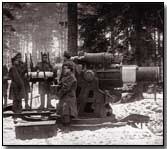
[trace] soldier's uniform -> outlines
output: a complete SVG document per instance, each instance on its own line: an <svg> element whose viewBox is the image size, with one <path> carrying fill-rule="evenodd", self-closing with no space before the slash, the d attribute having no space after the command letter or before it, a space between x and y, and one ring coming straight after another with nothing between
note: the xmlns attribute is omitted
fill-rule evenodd
<svg viewBox="0 0 167 149"><path fill-rule="evenodd" d="M21 77L24 83L25 93L25 99L24 97L25 101L25 108L28 109L30 108L28 104L28 94L30 91L30 87L27 77L26 78L25 73L29 72L28 71L27 64L22 61L22 58L21 53L17 53L15 57L19 60L19 65L18 70Z"/></svg>
<svg viewBox="0 0 167 149"><path fill-rule="evenodd" d="M13 100L13 108L12 108L15 113L17 113L21 112L22 108L22 98L25 98L25 89L24 82L21 76L21 72L20 70L21 68L18 62L18 64L15 64L15 59L16 61L17 57L14 57L13 60L13 64L9 71L9 76L12 82L11 81L10 91L9 98Z"/></svg>
<svg viewBox="0 0 167 149"><path fill-rule="evenodd" d="M50 96L51 98L50 91L51 91L50 88L51 82L50 82L46 80L47 81L39 82L39 92L41 99L41 104L39 108L42 109L44 108L45 100L45 95L46 93L48 97L46 98L48 99L47 102L47 106L48 108L52 108L51 101ZM37 63L37 64L35 68L35 70L44 72L49 71L53 71L53 67L49 64L51 63L45 62L41 62Z"/></svg>
<svg viewBox="0 0 167 149"><path fill-rule="evenodd" d="M3 65L3 94L4 102L4 106L7 106L7 95L8 83L8 79L7 78L8 74L8 70L6 65Z"/></svg>
<svg viewBox="0 0 167 149"><path fill-rule="evenodd" d="M57 108L58 112L58 114L60 114L62 118L63 123L69 123L70 121L70 117L77 117L78 114L77 111L76 95L77 81L73 73L71 72L67 74L62 76L62 78L60 82L60 89L58 91L58 96L60 100L60 101ZM71 65L70 67L72 67Z"/></svg>
<svg viewBox="0 0 167 149"><path fill-rule="evenodd" d="M25 93L25 108L28 109L30 108L28 104L28 94L30 91L30 87L29 82L25 75L25 73L27 73L28 72L26 64L27 63L21 62L18 64L20 65L19 70L20 73L24 83L25 91L26 95Z"/></svg>

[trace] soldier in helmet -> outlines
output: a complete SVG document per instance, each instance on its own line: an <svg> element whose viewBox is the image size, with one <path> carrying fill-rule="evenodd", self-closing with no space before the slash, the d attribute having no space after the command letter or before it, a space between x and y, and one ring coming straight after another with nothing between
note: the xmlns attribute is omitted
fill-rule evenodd
<svg viewBox="0 0 167 149"><path fill-rule="evenodd" d="M51 105L51 101L50 88L51 82L50 82L46 80L47 81L39 82L39 92L41 100L41 104L39 108L40 109L44 109L45 101L45 94L47 94L47 107L50 108L55 108ZM38 63L37 64L35 68L35 70L40 71L46 72L47 71L53 71L53 67L52 66L48 61L48 57L46 53L42 54L42 61Z"/></svg>
<svg viewBox="0 0 167 149"><path fill-rule="evenodd" d="M63 64L62 71L62 77L59 83L60 87L58 91L58 96L60 101L58 107L57 106L58 114L60 114L62 119L62 123L66 125L69 124L70 124L71 118L77 117L78 114L77 111L76 95L77 81L73 72L73 65L69 62L68 64L67 62Z"/></svg>

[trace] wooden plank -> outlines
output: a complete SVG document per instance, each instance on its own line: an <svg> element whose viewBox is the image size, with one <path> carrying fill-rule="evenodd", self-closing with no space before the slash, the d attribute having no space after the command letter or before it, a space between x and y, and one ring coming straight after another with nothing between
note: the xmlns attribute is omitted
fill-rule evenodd
<svg viewBox="0 0 167 149"><path fill-rule="evenodd" d="M34 111L36 112L32 111L33 112L29 111L24 112L18 113L4 112L3 115L4 117L13 116L25 116L38 115L47 116L52 114L55 112L47 112L49 111L42 112L38 112Z"/></svg>
<svg viewBox="0 0 167 149"><path fill-rule="evenodd" d="M56 123L56 121L54 120L50 120L52 121L45 121L35 122L31 122L21 121L16 124L15 123L15 127L23 127L26 126L24 127L33 126L48 125L55 125Z"/></svg>
<svg viewBox="0 0 167 149"><path fill-rule="evenodd" d="M72 124L98 124L106 122L114 122L115 120L115 118L113 117L107 117L103 118L82 118L72 119Z"/></svg>
<svg viewBox="0 0 167 149"><path fill-rule="evenodd" d="M36 108L32 108L34 109L22 109L22 111L39 111L37 112L44 111L56 111L56 109L55 108L51 108L41 109L43 110Z"/></svg>
<svg viewBox="0 0 167 149"><path fill-rule="evenodd" d="M76 127L90 127L103 126L122 126L127 125L127 122L119 122L115 123L109 122L104 122L106 123L96 124L71 124L71 126Z"/></svg>
<svg viewBox="0 0 167 149"><path fill-rule="evenodd" d="M71 124L70 127L71 130L83 130L87 129L90 130L94 130L105 127L109 128L118 127L124 126L127 125L127 122L119 122L115 123L109 122L105 122L107 123L95 124Z"/></svg>

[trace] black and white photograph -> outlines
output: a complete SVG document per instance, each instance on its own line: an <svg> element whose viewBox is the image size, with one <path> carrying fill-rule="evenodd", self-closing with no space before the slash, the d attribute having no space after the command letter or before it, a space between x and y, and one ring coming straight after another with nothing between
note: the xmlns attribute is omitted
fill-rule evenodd
<svg viewBox="0 0 167 149"><path fill-rule="evenodd" d="M2 2L2 93L2 146L24 145L26 146L35 145L46 146L85 145L136 146L143 145L160 146L164 145L164 62L164 2Z"/></svg>

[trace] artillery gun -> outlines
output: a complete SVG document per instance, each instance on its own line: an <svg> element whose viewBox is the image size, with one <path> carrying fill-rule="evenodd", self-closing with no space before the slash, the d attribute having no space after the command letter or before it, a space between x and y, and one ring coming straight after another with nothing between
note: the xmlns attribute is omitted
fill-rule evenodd
<svg viewBox="0 0 167 149"><path fill-rule="evenodd" d="M135 65L123 65L119 63L121 63L121 59L114 57L114 55L110 53L84 53L83 55L77 56L71 58L76 64L76 74L78 83L77 94L78 105L79 115L83 116L100 117L106 117L107 115L106 110L104 106L108 97L107 96L111 97L109 102L114 102L120 100L121 100L121 94L124 90L123 89L123 84L132 84L136 86L135 91L137 93L141 92L142 88L141 89L141 84L151 82L151 83L156 82L160 79L159 71L159 67L139 67ZM114 101L112 100L115 95L117 99Z"/></svg>

